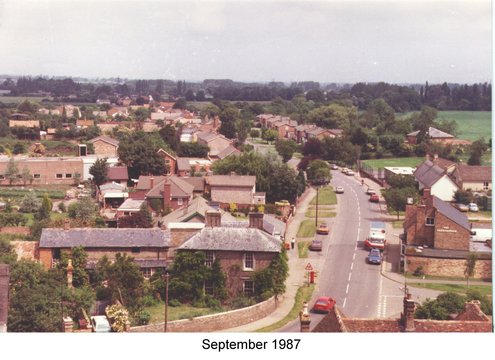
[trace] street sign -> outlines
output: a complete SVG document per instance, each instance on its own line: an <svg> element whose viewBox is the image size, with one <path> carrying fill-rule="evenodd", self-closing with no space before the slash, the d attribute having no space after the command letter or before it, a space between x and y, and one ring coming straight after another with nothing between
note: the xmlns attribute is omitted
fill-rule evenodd
<svg viewBox="0 0 495 360"><path fill-rule="evenodd" d="M309 263L308 263L305 268L305 270L310 271L314 270L313 269L312 265Z"/></svg>

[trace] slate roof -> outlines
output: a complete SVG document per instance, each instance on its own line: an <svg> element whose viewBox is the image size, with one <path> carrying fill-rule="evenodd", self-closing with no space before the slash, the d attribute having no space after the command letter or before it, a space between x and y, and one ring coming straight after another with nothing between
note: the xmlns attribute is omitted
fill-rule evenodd
<svg viewBox="0 0 495 360"><path fill-rule="evenodd" d="M426 160L414 171L414 175L417 180L425 187L430 187L438 181L445 173L443 169L436 165L430 160Z"/></svg>
<svg viewBox="0 0 495 360"><path fill-rule="evenodd" d="M207 200L200 196L199 196L190 201L187 207L183 207L175 210L162 218L162 223L167 224L173 222L187 222L190 218L195 216L196 214L205 217L206 211L215 211L216 209L208 204ZM222 212L221 220L222 222L227 221L236 221L236 218L226 212Z"/></svg>
<svg viewBox="0 0 495 360"><path fill-rule="evenodd" d="M282 235L284 235L286 226L286 224L282 221L278 219L274 216L273 215L265 214L263 218L263 229L270 234L274 234L274 232L278 232Z"/></svg>
<svg viewBox="0 0 495 360"><path fill-rule="evenodd" d="M454 173L456 178L462 182L491 182L492 178L492 166L471 166L462 164L458 164Z"/></svg>
<svg viewBox="0 0 495 360"><path fill-rule="evenodd" d="M205 188L205 182L203 177L200 177L194 176L192 177L181 177L182 180L188 183L193 186L193 191L195 192L199 192L203 193Z"/></svg>
<svg viewBox="0 0 495 360"><path fill-rule="evenodd" d="M119 145L119 141L117 140L104 135L100 136L99 136L93 139L89 140L90 143L94 143L99 140L106 142L112 145L117 146Z"/></svg>
<svg viewBox="0 0 495 360"><path fill-rule="evenodd" d="M272 236L258 229L253 228L221 227L208 227L201 230L180 246L179 249L188 250L202 250L225 251L240 251L263 252L280 252L282 242Z"/></svg>
<svg viewBox="0 0 495 360"><path fill-rule="evenodd" d="M237 154L241 152L233 146L231 145L230 145L224 149L215 156L219 158L219 159L223 159L232 154Z"/></svg>
<svg viewBox="0 0 495 360"><path fill-rule="evenodd" d="M151 187L151 178L153 178L153 187L159 182L163 181L166 177L167 176L149 176L141 175L138 180L138 183L135 188L137 190L149 190Z"/></svg>
<svg viewBox="0 0 495 360"><path fill-rule="evenodd" d="M200 132L197 134L197 138L202 140L208 142L220 136L219 134L211 132Z"/></svg>
<svg viewBox="0 0 495 360"><path fill-rule="evenodd" d="M432 195L433 199L433 207L435 207L437 211L464 228L470 230L469 222L467 216L449 204L443 201L436 196Z"/></svg>
<svg viewBox="0 0 495 360"><path fill-rule="evenodd" d="M125 166L112 166L114 167L109 167L108 170L107 176L110 181L115 180L127 180L128 178L128 168Z"/></svg>
<svg viewBox="0 0 495 360"><path fill-rule="evenodd" d="M169 181L171 186L170 188L172 197L188 197L192 195L194 188L194 186L187 182L176 176L170 176L157 183L155 180L155 186L146 193L146 197L154 197L163 198L163 190L165 181Z"/></svg>
<svg viewBox="0 0 495 360"><path fill-rule="evenodd" d="M256 176L244 175L213 175L209 176L205 176L205 182L211 186L233 186L250 187L255 186L256 182Z"/></svg>
<svg viewBox="0 0 495 360"><path fill-rule="evenodd" d="M454 136L433 127L429 127L428 133L429 137L434 139L437 138L454 138ZM417 136L419 132L419 130L417 131L412 132L408 134L406 135L408 136Z"/></svg>
<svg viewBox="0 0 495 360"><path fill-rule="evenodd" d="M44 228L42 232L39 245L40 248L69 248L78 246L82 246L88 248L113 248L150 247L157 247L164 248L169 247L169 243L170 233L156 228L147 229L139 228L74 228L66 230L59 228Z"/></svg>
<svg viewBox="0 0 495 360"><path fill-rule="evenodd" d="M181 157L177 158L177 167L178 171L189 171L191 170L191 166L189 160L189 158L184 158Z"/></svg>

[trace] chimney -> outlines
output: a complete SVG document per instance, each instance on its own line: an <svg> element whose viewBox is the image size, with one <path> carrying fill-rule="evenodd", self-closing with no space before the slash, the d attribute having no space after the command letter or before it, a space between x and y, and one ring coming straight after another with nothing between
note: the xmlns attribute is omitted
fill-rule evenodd
<svg viewBox="0 0 495 360"><path fill-rule="evenodd" d="M311 320L310 315L308 309L308 304L306 301L303 306L303 310L299 313L300 323L300 332L310 332L310 326Z"/></svg>
<svg viewBox="0 0 495 360"><path fill-rule="evenodd" d="M414 318L415 304L414 300L411 299L411 295L408 291L406 295L404 298L403 303L403 307L402 322L404 327L404 331L407 332L414 332L415 330Z"/></svg>
<svg viewBox="0 0 495 360"><path fill-rule="evenodd" d="M154 186L154 178L152 175L150 178L150 191Z"/></svg>
<svg viewBox="0 0 495 360"><path fill-rule="evenodd" d="M70 228L70 219L66 218L64 221L64 230L69 230Z"/></svg>
<svg viewBox="0 0 495 360"><path fill-rule="evenodd" d="M0 264L0 333L3 333L7 332L8 305L9 303L9 277L10 279L9 265Z"/></svg>
<svg viewBox="0 0 495 360"><path fill-rule="evenodd" d="M73 270L72 259L70 259L68 260L67 271L67 278L68 288L73 288Z"/></svg>
<svg viewBox="0 0 495 360"><path fill-rule="evenodd" d="M163 208L166 209L171 206L171 185L169 179L167 179L164 181L163 194Z"/></svg>
<svg viewBox="0 0 495 360"><path fill-rule="evenodd" d="M221 225L221 212L219 211L206 211L206 227L220 227Z"/></svg>
<svg viewBox="0 0 495 360"><path fill-rule="evenodd" d="M262 230L263 230L263 220L264 214L262 213L249 213L249 227L252 228L256 228Z"/></svg>

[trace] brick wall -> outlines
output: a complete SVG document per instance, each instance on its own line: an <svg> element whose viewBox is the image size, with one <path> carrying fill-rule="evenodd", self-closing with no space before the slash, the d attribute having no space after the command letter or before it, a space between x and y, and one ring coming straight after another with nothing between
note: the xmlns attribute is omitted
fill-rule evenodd
<svg viewBox="0 0 495 360"><path fill-rule="evenodd" d="M431 258L407 255L406 258L406 268L408 272L414 272L418 267L423 266L423 272L427 275L455 277L464 277L464 271L466 267L466 259L453 259ZM479 259L476 261L475 272L473 278L478 279L492 279L492 260Z"/></svg>
<svg viewBox="0 0 495 360"><path fill-rule="evenodd" d="M209 332L218 331L239 326L253 322L262 318L273 312L277 307L279 302L273 297L265 301L249 307L212 315L203 316L195 318L168 322L167 326L167 330L171 332ZM131 328L131 332L163 332L164 323L150 325Z"/></svg>
<svg viewBox="0 0 495 360"><path fill-rule="evenodd" d="M30 231L29 227L17 226L13 226L11 227L0 227L0 234L6 234L25 235L30 235Z"/></svg>
<svg viewBox="0 0 495 360"><path fill-rule="evenodd" d="M102 140L98 140L93 143L94 148L94 152L96 155L117 156L117 147Z"/></svg>
<svg viewBox="0 0 495 360"><path fill-rule="evenodd" d="M170 232L170 242L169 257L173 257L175 252L175 249L181 245L194 234L200 231L200 229L171 229Z"/></svg>
<svg viewBox="0 0 495 360"><path fill-rule="evenodd" d="M437 212L435 219L435 229L434 248L441 249L469 250L469 245L470 231L462 227L456 223L447 218L442 214Z"/></svg>
<svg viewBox="0 0 495 360"><path fill-rule="evenodd" d="M10 270L8 265L0 264L0 333L7 331L6 324L7 326L8 311L9 289L9 274Z"/></svg>

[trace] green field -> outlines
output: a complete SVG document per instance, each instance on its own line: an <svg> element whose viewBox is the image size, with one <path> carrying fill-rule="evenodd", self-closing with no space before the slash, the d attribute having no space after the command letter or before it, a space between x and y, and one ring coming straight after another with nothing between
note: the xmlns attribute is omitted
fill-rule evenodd
<svg viewBox="0 0 495 360"><path fill-rule="evenodd" d="M336 195L331 186L327 186L327 187L320 188L318 192L318 204L321 205L333 205L337 204L337 200ZM310 203L310 205L316 205L316 196L315 196Z"/></svg>
<svg viewBox="0 0 495 360"><path fill-rule="evenodd" d="M387 167L415 167L426 159L423 157L407 157L405 158L389 158L377 159L363 160L362 162L369 166L370 166L374 169L382 168Z"/></svg>
<svg viewBox="0 0 495 360"><path fill-rule="evenodd" d="M467 140L474 141L482 137L484 137L487 142L491 135L491 131L492 127L491 122L491 112L487 111L439 111L437 119L445 119L457 121L459 133L458 138Z"/></svg>

